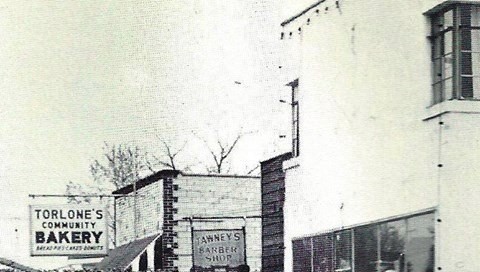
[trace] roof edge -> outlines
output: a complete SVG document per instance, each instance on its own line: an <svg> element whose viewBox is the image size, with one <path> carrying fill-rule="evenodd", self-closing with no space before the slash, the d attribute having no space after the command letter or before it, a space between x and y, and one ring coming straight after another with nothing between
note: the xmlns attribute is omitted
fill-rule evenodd
<svg viewBox="0 0 480 272"><path fill-rule="evenodd" d="M165 178L172 177L174 178L178 176L181 172L177 170L162 170L158 172L157 172L139 180L136 183L136 188L137 190L153 183L159 181L159 180ZM133 192L133 184L131 184L124 187L118 189L112 192L112 194L127 194L131 192ZM122 197L120 196L116 196L116 198L118 197Z"/></svg>
<svg viewBox="0 0 480 272"><path fill-rule="evenodd" d="M292 156L292 152L286 152L282 154L280 154L275 156L260 162L262 164L264 164L280 158L285 157L290 157Z"/></svg>
<svg viewBox="0 0 480 272"><path fill-rule="evenodd" d="M101 261L95 265L95 271L106 271L108 270L123 271L139 256L144 253L148 246L157 241L164 233L160 232L139 239L135 239L127 243L110 250L108 255ZM118 259L120 255L122 258Z"/></svg>
<svg viewBox="0 0 480 272"><path fill-rule="evenodd" d="M429 16L445 10L454 5L462 4L471 5L476 5L480 4L480 1L457 0L447 0L437 5L425 12L423 14Z"/></svg>
<svg viewBox="0 0 480 272"><path fill-rule="evenodd" d="M195 177L207 177L230 178L244 178L259 179L261 176L247 175L240 175L218 174L206 174L186 173L176 170L162 170L139 180L136 183L136 191L142 188L158 181L165 178L175 178L180 175L180 176ZM112 194L121 196L115 196L115 198L123 197L120 195L125 195L133 192L133 183L124 187L118 189L112 192Z"/></svg>
<svg viewBox="0 0 480 272"><path fill-rule="evenodd" d="M327 0L320 0L315 3L311 5L302 11L293 16L288 19L284 21L280 24L282 27L285 26L290 23L294 21L305 14L309 11L326 1Z"/></svg>
<svg viewBox="0 0 480 272"><path fill-rule="evenodd" d="M250 175L243 175L225 174L207 174L189 173L181 173L181 176L194 177L214 177L233 178L251 178L253 179L260 178L260 176Z"/></svg>

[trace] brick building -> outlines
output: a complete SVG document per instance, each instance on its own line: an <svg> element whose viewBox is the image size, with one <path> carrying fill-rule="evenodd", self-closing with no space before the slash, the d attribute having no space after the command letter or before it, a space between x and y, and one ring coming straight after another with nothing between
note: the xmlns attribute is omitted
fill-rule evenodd
<svg viewBox="0 0 480 272"><path fill-rule="evenodd" d="M371 0L312 0L310 5L281 23L280 37L288 48L299 54L297 65L289 65L295 55L287 53L283 67L290 75L289 89L292 93L292 158L284 162L285 177L285 271L402 272L463 271L480 271L480 181L480 80L480 5L479 1L431 0L414 1L394 0L385 1Z"/></svg>
<svg viewBox="0 0 480 272"><path fill-rule="evenodd" d="M134 186L130 185L113 192L128 196L115 198L116 238L117 248L113 249L108 256L99 263L97 269L130 269L134 271L143 271L149 269L160 269L166 271L190 271L193 264L192 247L192 230L223 230L244 229L245 237L245 260L251 271L260 270L261 264L261 221L260 178L250 176L186 174L178 171L164 170L138 181ZM137 197L131 197L136 190Z"/></svg>

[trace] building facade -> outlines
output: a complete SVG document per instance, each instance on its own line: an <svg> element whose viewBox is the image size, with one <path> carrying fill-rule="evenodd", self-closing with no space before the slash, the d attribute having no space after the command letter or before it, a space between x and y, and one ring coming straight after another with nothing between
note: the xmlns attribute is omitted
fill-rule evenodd
<svg viewBox="0 0 480 272"><path fill-rule="evenodd" d="M284 259L284 215L283 210L285 198L285 173L283 170L283 162L291 158L292 153L286 153L261 162L261 178L262 200L262 272L277 272L284 271L283 263Z"/></svg>
<svg viewBox="0 0 480 272"><path fill-rule="evenodd" d="M261 216L260 181L259 177L247 176L186 174L178 171L164 170L137 182L135 186L131 185L118 190L113 193L126 195L115 198L115 214L117 247L96 267L100 269L130 269L134 271L144 271L150 269L166 271L192 271L194 265L192 234L196 231L243 231L245 239L244 258L251 271L260 271L261 265ZM219 255L225 249L217 249Z"/></svg>
<svg viewBox="0 0 480 272"><path fill-rule="evenodd" d="M480 173L480 114L480 3L476 1L451 1L429 0L422 1L325 0L314 3L282 23L281 37L287 45L293 44L300 55L299 65L291 69L292 115L294 157L282 164L286 172L285 223L285 271L416 271L480 271L480 211Z"/></svg>

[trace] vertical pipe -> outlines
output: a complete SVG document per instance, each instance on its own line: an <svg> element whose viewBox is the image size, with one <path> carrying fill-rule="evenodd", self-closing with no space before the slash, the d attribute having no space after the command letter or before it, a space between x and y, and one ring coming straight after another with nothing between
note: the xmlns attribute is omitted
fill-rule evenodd
<svg viewBox="0 0 480 272"><path fill-rule="evenodd" d="M191 217L189 218L191 233L191 241L192 257L192 268L195 267L195 260L194 251L195 253L194 246L194 232L193 221Z"/></svg>
<svg viewBox="0 0 480 272"><path fill-rule="evenodd" d="M113 201L114 203L114 220L113 224L114 228L114 239L113 237L114 243L114 247L118 246L117 245L117 219L116 202L116 198L117 200L116 196Z"/></svg>
<svg viewBox="0 0 480 272"><path fill-rule="evenodd" d="M244 226L243 225L242 230L244 238L244 260L246 266L247 264L247 251L246 236L246 227ZM245 225L246 223L246 218L245 220Z"/></svg>

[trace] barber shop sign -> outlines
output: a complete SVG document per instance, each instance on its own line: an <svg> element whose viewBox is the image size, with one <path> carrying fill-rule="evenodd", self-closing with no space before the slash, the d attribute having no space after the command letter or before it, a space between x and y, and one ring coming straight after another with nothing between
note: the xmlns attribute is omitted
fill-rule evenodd
<svg viewBox="0 0 480 272"><path fill-rule="evenodd" d="M205 230L196 230L192 229L193 256L194 266L197 267L207 268L214 267L237 267L246 264L245 229L227 229Z"/></svg>

